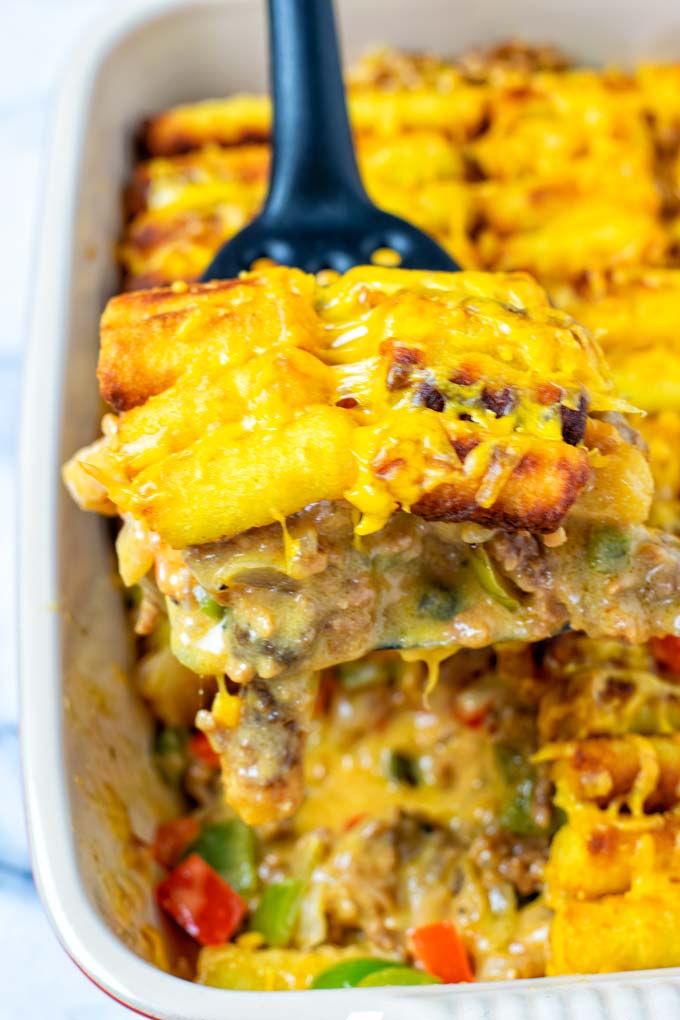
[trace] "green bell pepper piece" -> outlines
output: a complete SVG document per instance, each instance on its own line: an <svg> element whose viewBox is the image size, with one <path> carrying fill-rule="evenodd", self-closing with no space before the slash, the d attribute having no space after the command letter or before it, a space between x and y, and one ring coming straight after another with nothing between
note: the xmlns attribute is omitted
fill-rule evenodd
<svg viewBox="0 0 680 1020"><path fill-rule="evenodd" d="M536 835L545 831L537 825L534 819L532 810L535 785L533 777L527 776L516 784L501 813L499 820L502 826L517 835Z"/></svg>
<svg viewBox="0 0 680 1020"><path fill-rule="evenodd" d="M179 787L187 765L187 731L182 727L163 726L155 735L153 747L153 753L156 764L161 774L168 784Z"/></svg>
<svg viewBox="0 0 680 1020"><path fill-rule="evenodd" d="M422 593L418 602L418 613L439 621L450 621L460 609L460 600L459 593L453 589L449 589L433 586Z"/></svg>
<svg viewBox="0 0 680 1020"><path fill-rule="evenodd" d="M286 879L267 886L253 915L250 926L251 930L260 932L268 946L281 947L289 944L298 919L304 885L300 880Z"/></svg>
<svg viewBox="0 0 680 1020"><path fill-rule="evenodd" d="M360 981L358 987L381 987L393 985L418 985L441 984L439 979L423 971L404 966L402 967L390 967L372 972Z"/></svg>
<svg viewBox="0 0 680 1020"><path fill-rule="evenodd" d="M221 620L226 613L226 607L220 604L210 597L206 591L202 587L197 585L193 588L193 593L202 611L208 616L217 621Z"/></svg>
<svg viewBox="0 0 680 1020"><path fill-rule="evenodd" d="M420 783L420 777L418 764L410 754L396 750L391 750L387 752L386 761L386 769L387 775L390 780L414 787L417 787Z"/></svg>
<svg viewBox="0 0 680 1020"><path fill-rule="evenodd" d="M357 958L342 961L327 968L316 976L311 986L312 989L355 988L369 975L375 972L381 972L391 968L403 969L400 963L374 958Z"/></svg>
<svg viewBox="0 0 680 1020"><path fill-rule="evenodd" d="M474 573L482 588L500 604L510 610L517 610L520 604L511 591L509 585L499 574L483 546L479 546L471 551L471 565Z"/></svg>
<svg viewBox="0 0 680 1020"><path fill-rule="evenodd" d="M626 568L628 564L630 555L630 538L619 528L613 525L605 524L594 527L588 538L587 547L587 558L590 566L595 572L605 574L616 573Z"/></svg>
<svg viewBox="0 0 680 1020"><path fill-rule="evenodd" d="M564 823L564 813L553 804L550 820L545 826L537 824L533 812L536 783L536 771L532 764L515 748L508 744L498 743L494 748L496 762L501 775L509 787L500 815L499 821L502 826L517 835L522 836L552 834Z"/></svg>
<svg viewBox="0 0 680 1020"><path fill-rule="evenodd" d="M256 860L256 838L252 829L239 819L232 819L221 823L209 824L203 827L198 837L188 848L184 856L194 853L198 854L239 893L247 895L252 893L257 889L258 879Z"/></svg>

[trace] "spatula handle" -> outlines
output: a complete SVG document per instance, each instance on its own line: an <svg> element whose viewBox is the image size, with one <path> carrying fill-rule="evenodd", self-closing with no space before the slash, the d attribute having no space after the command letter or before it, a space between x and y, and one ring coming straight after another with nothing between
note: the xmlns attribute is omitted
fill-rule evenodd
<svg viewBox="0 0 680 1020"><path fill-rule="evenodd" d="M271 80L274 109L273 132L273 163L266 212L293 219L305 213L320 215L332 208L340 213L347 201L368 201L358 171L348 119L332 0L268 0L269 11Z"/></svg>

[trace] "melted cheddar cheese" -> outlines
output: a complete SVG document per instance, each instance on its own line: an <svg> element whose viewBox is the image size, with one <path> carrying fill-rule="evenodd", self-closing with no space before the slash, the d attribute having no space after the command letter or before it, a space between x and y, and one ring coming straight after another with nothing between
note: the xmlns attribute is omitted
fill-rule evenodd
<svg viewBox="0 0 680 1020"><path fill-rule="evenodd" d="M245 275L238 281L124 295L111 301L103 319L99 375L103 394L120 413L109 435L76 462L99 483L122 512L133 514L173 548L215 541L293 514L312 502L345 498L361 513L357 534L377 532L400 507L433 518L555 530L607 453L601 440L589 451L588 415L631 409L612 392L598 347L568 316L551 308L540 288L524 275L436 274L365 267L323 287L297 270L274 268ZM648 489L645 460L631 449L640 486Z"/></svg>
<svg viewBox="0 0 680 1020"><path fill-rule="evenodd" d="M349 73L349 100L360 165L368 191L377 204L412 221L438 239L465 268L522 269L536 274L556 299L570 298L576 288L599 289L611 273L625 267L672 262L677 246L677 225L666 214L673 207L664 196L678 193L673 157L677 116L673 103L676 66L643 65L634 73L572 69L555 56L540 60L520 46L455 62L383 51L370 54ZM130 221L120 253L130 287L198 278L217 248L258 211L265 190L268 160L269 108L266 98L238 96L178 107L150 119L144 136L149 159L137 169L129 200Z"/></svg>

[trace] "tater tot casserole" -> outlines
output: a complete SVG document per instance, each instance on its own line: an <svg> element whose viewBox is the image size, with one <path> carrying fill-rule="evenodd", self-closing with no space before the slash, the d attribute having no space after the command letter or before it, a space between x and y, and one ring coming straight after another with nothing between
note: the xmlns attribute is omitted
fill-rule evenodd
<svg viewBox="0 0 680 1020"><path fill-rule="evenodd" d="M269 164L270 101L254 94L211 99L153 114L139 130L140 157L125 193L119 257L125 287L102 314L98 380L105 407L101 435L64 465L64 482L82 507L111 517L118 563L139 652L132 683L155 717L154 762L182 805L144 849L161 911L190 936L176 972L208 985L230 989L279 990L479 981L680 966L680 734L680 64L594 69L575 66L553 47L511 43L449 59L384 50L369 53L348 75L348 97L360 168L372 200L431 234L461 264L461 273L428 273L379 264L314 275L262 262L236 280L198 282L219 247L257 214L266 194Z"/></svg>

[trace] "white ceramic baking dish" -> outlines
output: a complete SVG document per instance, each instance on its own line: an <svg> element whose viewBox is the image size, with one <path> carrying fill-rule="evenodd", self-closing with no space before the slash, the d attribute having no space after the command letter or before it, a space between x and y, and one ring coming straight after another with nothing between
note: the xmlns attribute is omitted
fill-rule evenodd
<svg viewBox="0 0 680 1020"><path fill-rule="evenodd" d="M179 101L265 87L263 6L246 0L210 0L194 3L141 0L121 9L74 53L55 110L39 249L23 417L20 531L20 599L22 706L25 781L32 850L38 887L60 940L79 967L112 996L141 1013L168 1020L271 1020L294 1016L298 1020L401 1020L407 1018L495 1018L658 1020L680 1016L680 971L452 987L301 993L235 993L199 987L165 973L152 964L159 923L148 883L135 867L135 838L148 838L170 795L156 778L149 759L149 720L125 681L131 650L114 575L109 534L105 521L77 511L59 484L59 464L96 433L99 410L94 377L99 313L118 282L112 250L120 228L120 190L131 163L133 130L145 114ZM556 42L587 62L625 62L642 57L680 59L680 5L674 0L481 0L464 5L445 0L340 0L346 55L352 58L368 45L384 42L408 48L450 51L511 36Z"/></svg>

